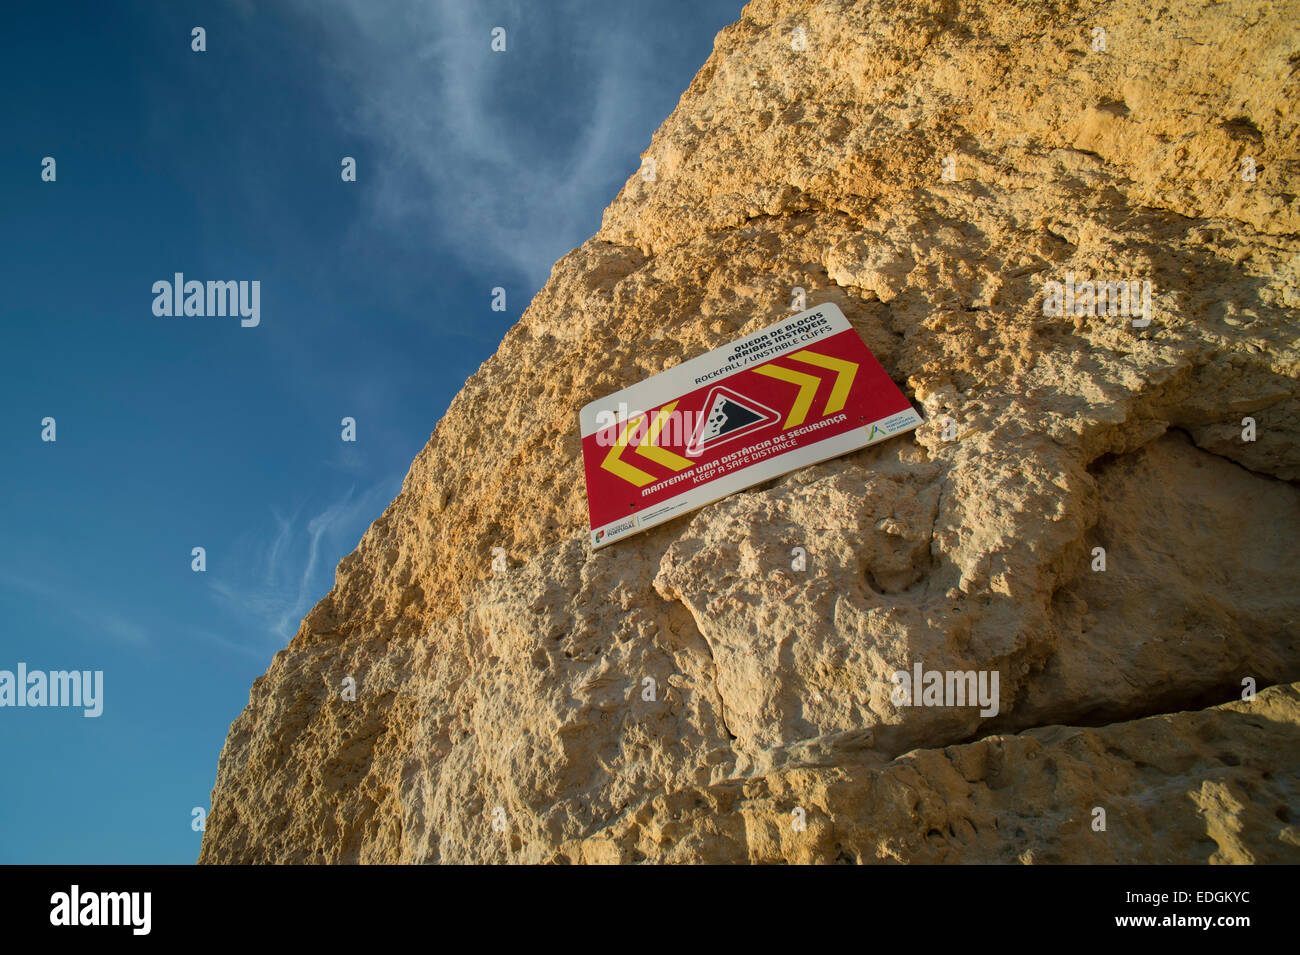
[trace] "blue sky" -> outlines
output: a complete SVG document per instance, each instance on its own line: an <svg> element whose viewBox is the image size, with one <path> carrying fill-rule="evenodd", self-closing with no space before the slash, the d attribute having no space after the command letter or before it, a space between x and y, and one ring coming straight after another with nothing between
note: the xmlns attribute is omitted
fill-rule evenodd
<svg viewBox="0 0 1300 955"><path fill-rule="evenodd" d="M332 584L334 568L398 491L409 464L466 378L492 353L561 255L586 239L710 50L715 32L739 16L741 0L658 0L654 3L329 0L25 4L7 9L0 38L3 138L0 148L0 277L4 292L0 382L0 670L103 670L104 715L92 720L73 709L0 707L0 863L191 863L200 848L191 809L206 806L227 726L247 702L248 688ZM260 281L261 324L245 329L237 318L155 317L151 286L178 271L188 279ZM356 157L357 183L340 180L341 157ZM506 27L506 53L490 51L494 26ZM205 27L207 52L191 51L192 27ZM190 570L194 546L206 548L207 572ZM494 286L507 289L507 311L490 310ZM356 419L356 443L341 441L343 417ZM43 418L55 418L57 441L41 441ZM56 181L40 180L45 156L55 158Z"/></svg>

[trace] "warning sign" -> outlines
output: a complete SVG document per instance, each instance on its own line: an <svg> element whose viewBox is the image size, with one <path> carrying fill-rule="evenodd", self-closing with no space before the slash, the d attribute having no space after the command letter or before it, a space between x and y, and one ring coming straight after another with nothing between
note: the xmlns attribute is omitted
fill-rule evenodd
<svg viewBox="0 0 1300 955"><path fill-rule="evenodd" d="M686 452L689 456L696 456L706 449L726 441L734 440L779 420L779 416L775 412L753 399L742 396L729 389L719 386L712 390L704 405L707 410Z"/></svg>
<svg viewBox="0 0 1300 955"><path fill-rule="evenodd" d="M580 418L593 547L597 548L793 470L870 445L918 426L922 419L890 379L836 306L827 303L799 314L583 407Z"/></svg>

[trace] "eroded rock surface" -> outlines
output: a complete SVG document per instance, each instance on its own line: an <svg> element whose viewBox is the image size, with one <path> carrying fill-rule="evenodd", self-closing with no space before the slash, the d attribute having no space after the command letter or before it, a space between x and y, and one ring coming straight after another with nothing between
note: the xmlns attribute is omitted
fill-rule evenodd
<svg viewBox="0 0 1300 955"><path fill-rule="evenodd" d="M863 3L754 0L731 26L650 145L655 181L632 175L592 239L565 257L499 349L466 384L412 466L401 493L338 568L335 586L255 685L222 753L200 862L559 861L1300 862L1300 566L1300 198L1300 2L1168 3ZM583 404L788 315L794 288L839 306L927 421L917 432L754 488L594 554L588 546L577 412ZM920 661L925 669L999 672L999 710L895 705L890 674ZM1151 282L1152 323L1136 328L1126 315L1044 314L1045 284L1069 277ZM338 698L343 675L358 679L356 702ZM493 547L505 548L508 569L493 571ZM1262 692L1243 702L1244 679Z"/></svg>

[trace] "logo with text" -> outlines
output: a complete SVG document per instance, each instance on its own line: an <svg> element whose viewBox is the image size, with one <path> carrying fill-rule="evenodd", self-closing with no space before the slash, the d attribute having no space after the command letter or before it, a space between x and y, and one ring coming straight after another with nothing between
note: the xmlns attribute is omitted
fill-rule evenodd
<svg viewBox="0 0 1300 955"><path fill-rule="evenodd" d="M1150 325L1152 314L1152 289L1150 280L1121 280L1103 279L1076 281L1073 272L1067 273L1065 283L1049 280L1044 283L1043 315L1051 317L1095 317L1104 315L1132 318L1132 327L1141 328Z"/></svg>
<svg viewBox="0 0 1300 955"><path fill-rule="evenodd" d="M81 892L78 885L73 884L68 892L57 892L51 896L50 924L56 926L129 926L136 936L148 935L151 930L151 892Z"/></svg>
<svg viewBox="0 0 1300 955"><path fill-rule="evenodd" d="M28 671L26 663L19 662L15 671L0 670L0 707L83 707L83 717L99 718L103 708L103 671Z"/></svg>
<svg viewBox="0 0 1300 955"><path fill-rule="evenodd" d="M895 687L890 700L897 706L942 707L956 707L979 706L981 717L995 717L999 710L999 689L1000 671L954 671L924 670L921 661L914 663L913 671L900 670L893 673L891 679Z"/></svg>
<svg viewBox="0 0 1300 955"><path fill-rule="evenodd" d="M172 281L160 280L153 283L152 290L155 296L152 308L154 315L160 317L240 317L242 327L256 327L260 322L260 280L212 281L185 280L182 273L175 273Z"/></svg>

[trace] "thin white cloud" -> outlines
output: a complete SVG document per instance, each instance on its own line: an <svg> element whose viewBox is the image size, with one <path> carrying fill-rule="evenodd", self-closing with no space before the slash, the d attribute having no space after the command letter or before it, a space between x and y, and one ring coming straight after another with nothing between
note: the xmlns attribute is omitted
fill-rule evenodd
<svg viewBox="0 0 1300 955"><path fill-rule="evenodd" d="M184 629L192 636L210 643L224 650L242 655L265 664L267 656L266 648L260 649L228 638L205 628L189 626Z"/></svg>
<svg viewBox="0 0 1300 955"><path fill-rule="evenodd" d="M413 196L409 180L383 177L371 187L372 212L380 218L420 222L440 237L440 243L477 267L512 268L534 286L541 286L555 260L586 239L599 223L599 213L634 168L623 168L648 142L654 118L645 117L645 81L655 68L633 30L602 30L595 13L572 19L575 28L546 52L588 80L580 103L556 91L556 113L566 115L565 129L548 130L544 138L516 127L526 123L544 129L548 114L521 118L515 103L502 102L500 76L529 43L544 43L546 21L564 8L551 4L507 4L494 8L507 33L507 53L491 52L491 23L472 3L375 3L371 0L344 0L323 6L314 1L301 7L303 16L324 31L333 52L330 65L345 76L348 92L362 103L356 115L341 117L353 130L378 142L385 153L417 170L425 192ZM543 152L520 145L534 141L547 143ZM574 131L572 108L585 108Z"/></svg>
<svg viewBox="0 0 1300 955"><path fill-rule="evenodd" d="M5 570L0 570L0 583L7 588L20 591L47 604L50 614L64 616L76 621L76 628L88 636L99 633L109 636L116 642L134 648L143 648L151 643L149 633L140 625L102 604L88 604L78 585L54 586ZM75 595L78 603L70 602L69 597Z"/></svg>
<svg viewBox="0 0 1300 955"><path fill-rule="evenodd" d="M276 529L272 538L244 547L244 554L232 554L223 563L232 570L220 572L209 553L209 587L224 609L257 635L256 646L283 646L295 633L306 612L327 593L332 583L328 569L356 545L368 524L381 513L384 505L395 496L401 482L394 479L381 481L360 494L350 488L342 500L329 504L304 520L302 507L288 518L273 513Z"/></svg>
<svg viewBox="0 0 1300 955"><path fill-rule="evenodd" d="M281 551L292 532L292 523L277 514L273 514L278 526L278 532L271 545L268 557L268 566L274 567L278 565Z"/></svg>

